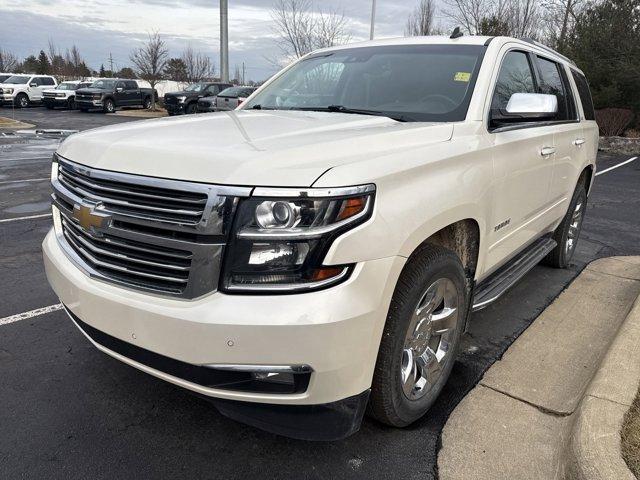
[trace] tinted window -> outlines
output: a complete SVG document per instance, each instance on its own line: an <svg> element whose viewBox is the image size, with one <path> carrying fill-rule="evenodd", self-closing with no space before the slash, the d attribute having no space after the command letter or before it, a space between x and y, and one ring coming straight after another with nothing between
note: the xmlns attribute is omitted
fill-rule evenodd
<svg viewBox="0 0 640 480"><path fill-rule="evenodd" d="M111 80L98 80L91 84L92 89L93 88L106 89L113 89L115 84L115 81Z"/></svg>
<svg viewBox="0 0 640 480"><path fill-rule="evenodd" d="M514 93L536 93L536 89L533 75L526 52L513 51L506 54L501 66L494 93L491 108L505 110L509 100Z"/></svg>
<svg viewBox="0 0 640 480"><path fill-rule="evenodd" d="M55 83L53 79L54 78L49 77L45 77L41 79L42 81L42 85L54 85Z"/></svg>
<svg viewBox="0 0 640 480"><path fill-rule="evenodd" d="M572 70L572 74L577 87L584 114L586 120L595 120L595 115L594 108L590 91L588 83L585 77L580 73Z"/></svg>
<svg viewBox="0 0 640 480"><path fill-rule="evenodd" d="M27 84L29 81L31 77L27 76L21 76L17 75L19 76L13 76L9 78L5 81L5 83L10 84Z"/></svg>
<svg viewBox="0 0 640 480"><path fill-rule="evenodd" d="M125 83L120 81L116 83L116 88L125 88Z"/></svg>
<svg viewBox="0 0 640 480"><path fill-rule="evenodd" d="M210 85L206 90L204 93L206 94L204 95L216 95L219 91L219 86L217 85Z"/></svg>
<svg viewBox="0 0 640 480"><path fill-rule="evenodd" d="M127 89L138 89L138 84L134 81L126 81L125 84Z"/></svg>
<svg viewBox="0 0 640 480"><path fill-rule="evenodd" d="M558 105L558 112L556 118L558 120L564 120L574 118L572 104L569 97L569 93L564 84L559 64L550 60L541 57L537 57L538 64L541 76L541 83L540 88L542 93L554 95L557 97Z"/></svg>
<svg viewBox="0 0 640 480"><path fill-rule="evenodd" d="M247 104L246 109L259 105L266 109L293 110L327 110L331 106L341 106L348 109L368 110L375 113L409 121L459 121L465 119L477 72L486 47L471 45L400 45L338 49L309 57L299 62L278 77Z"/></svg>
<svg viewBox="0 0 640 480"><path fill-rule="evenodd" d="M10 75L0 75L0 83L2 83L6 80L12 76Z"/></svg>
<svg viewBox="0 0 640 480"><path fill-rule="evenodd" d="M239 93L239 97L247 97L251 95L256 89L254 88L245 88Z"/></svg>

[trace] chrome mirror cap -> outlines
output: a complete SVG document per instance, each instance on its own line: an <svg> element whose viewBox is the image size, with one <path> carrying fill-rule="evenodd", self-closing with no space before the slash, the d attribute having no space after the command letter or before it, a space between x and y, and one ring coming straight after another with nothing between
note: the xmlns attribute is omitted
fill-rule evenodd
<svg viewBox="0 0 640 480"><path fill-rule="evenodd" d="M505 111L509 114L549 114L551 115L557 113L558 109L558 105L557 96L549 94L527 93L513 93L510 98Z"/></svg>

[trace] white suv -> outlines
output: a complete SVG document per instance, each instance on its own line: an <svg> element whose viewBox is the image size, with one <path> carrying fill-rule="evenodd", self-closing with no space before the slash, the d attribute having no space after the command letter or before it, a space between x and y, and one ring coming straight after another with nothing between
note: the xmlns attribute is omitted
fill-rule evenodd
<svg viewBox="0 0 640 480"><path fill-rule="evenodd" d="M16 74L6 79L0 86L0 103L5 104L9 103L21 108L26 108L31 104L41 102L42 98L42 94L45 89L57 86L57 82L54 77L47 75Z"/></svg>
<svg viewBox="0 0 640 480"><path fill-rule="evenodd" d="M471 311L487 306L542 259L554 267L567 268L575 251L595 170L598 133L587 81L573 62L540 44L506 37L417 37L367 42L313 52L279 73L234 112L131 123L76 134L60 145L52 166L54 227L43 242L47 278L76 325L98 349L134 367L211 399L223 414L272 431L299 438L336 439L357 432L366 409L382 423L405 427L425 414L447 381Z"/></svg>
<svg viewBox="0 0 640 480"><path fill-rule="evenodd" d="M89 87L94 82L76 80L74 81L65 81L58 84L56 88L50 89L45 89L42 93L42 101L47 109L53 109L57 107L64 107L70 109L75 109L76 107L75 98L76 90Z"/></svg>

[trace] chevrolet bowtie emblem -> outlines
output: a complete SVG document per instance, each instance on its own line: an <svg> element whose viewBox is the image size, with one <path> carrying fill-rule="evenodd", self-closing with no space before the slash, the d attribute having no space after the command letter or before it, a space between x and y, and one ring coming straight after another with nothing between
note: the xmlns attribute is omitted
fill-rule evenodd
<svg viewBox="0 0 640 480"><path fill-rule="evenodd" d="M107 214L100 213L95 211L95 207L91 206L81 205L76 204L74 207L73 214L74 218L78 220L79 224L86 230L90 229L91 227L98 228L104 227L109 218Z"/></svg>

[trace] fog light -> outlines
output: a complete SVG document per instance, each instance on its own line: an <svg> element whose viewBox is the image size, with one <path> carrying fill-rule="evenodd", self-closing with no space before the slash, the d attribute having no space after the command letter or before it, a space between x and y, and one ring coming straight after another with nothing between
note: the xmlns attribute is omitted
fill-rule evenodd
<svg viewBox="0 0 640 480"><path fill-rule="evenodd" d="M275 383L283 385L290 385L292 388L295 384L294 374L290 373L266 372L253 372L252 376L255 381Z"/></svg>

